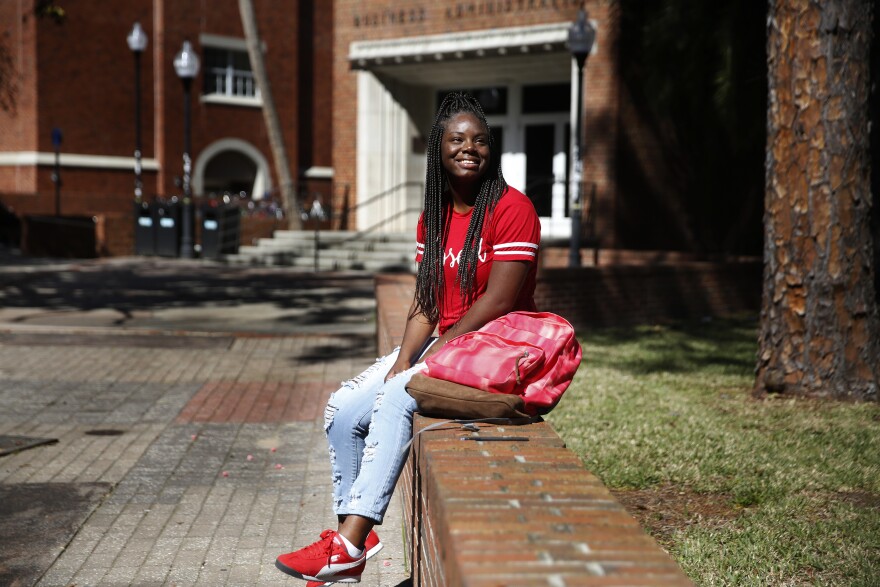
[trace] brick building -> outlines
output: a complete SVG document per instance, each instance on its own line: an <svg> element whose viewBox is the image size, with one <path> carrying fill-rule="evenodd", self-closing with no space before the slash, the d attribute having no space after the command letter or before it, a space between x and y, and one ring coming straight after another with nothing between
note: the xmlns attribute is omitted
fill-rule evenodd
<svg viewBox="0 0 880 587"><path fill-rule="evenodd" d="M396 232L414 230L424 177L424 144L439 100L448 89L470 89L480 98L503 150L502 163L508 182L533 197L547 237L569 238L569 187L574 67L565 41L581 0L339 0L327 2L253 0L267 68L293 179L326 190L339 218L351 226ZM193 188L196 195L243 191L256 198L277 193L278 180L263 116L259 89L253 84L237 0L202 3L161 0L132 0L109 9L97 0L60 3L67 11L63 21L34 16L34 0L12 0L0 4L0 27L16 73L13 107L0 111L0 202L20 213L52 213L55 209L53 128L61 131L61 214L102 214L120 217L120 230L130 230L135 140L133 59L125 39L134 22L140 22L150 40L141 62L144 194L166 198L180 193L183 144L183 90L171 63L184 40L190 40L203 65L193 86L192 115ZM616 2L595 0L585 3L597 35L584 78L585 181L588 191L595 190L595 218L605 246L618 246L615 226L618 81L615 61L617 30ZM356 214L347 217L339 211L356 207Z"/></svg>
<svg viewBox="0 0 880 587"><path fill-rule="evenodd" d="M263 98L253 79L237 0L220 0L204 3L157 0L133 0L111 6L98 0L60 2L65 14L36 15L34 0L10 0L0 4L0 36L11 65L12 99L10 106L0 111L0 202L18 214L53 214L60 205L61 215L101 215L121 219L119 230L131 232L135 156L135 64L125 38L138 21L149 39L141 58L141 114L144 198L170 198L181 193L184 141L184 91L171 63L185 40L190 40L202 67L192 85L192 185L196 196L243 192L257 199L277 194L279 182L262 110ZM323 2L253 0L254 10L271 88L292 177L300 182L328 183L332 180L330 131L332 100L329 72L332 52L332 4ZM57 204L53 178L55 160L54 129L61 131L60 158L61 190Z"/></svg>

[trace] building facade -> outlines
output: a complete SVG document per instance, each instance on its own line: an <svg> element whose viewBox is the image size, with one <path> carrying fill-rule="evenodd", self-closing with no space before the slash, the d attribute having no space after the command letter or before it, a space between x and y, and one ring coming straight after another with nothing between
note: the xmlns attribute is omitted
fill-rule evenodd
<svg viewBox="0 0 880 587"><path fill-rule="evenodd" d="M125 41L135 21L141 24L149 43L140 56L140 118L144 199L180 196L182 189L184 138L184 90L172 64L184 41L190 41L200 61L200 71L192 83L191 110L192 191L196 196L245 195L256 200L278 196L278 174L263 111L265 93L255 82L237 0L218 0L207 3L160 0L133 0L111 6L98 0L63 3L63 16L38 14L35 0L10 0L0 4L0 28L12 75L3 81L11 86L11 104L0 112L0 202L20 214L90 214L131 215L134 190L136 127L134 54ZM322 2L253 0L253 5L267 72L290 173L298 185L327 184L332 180L331 133L332 88L329 77L322 74L332 66L332 4ZM54 181L57 142L60 190Z"/></svg>
<svg viewBox="0 0 880 587"><path fill-rule="evenodd" d="M502 167L508 182L531 197L539 213L544 237L564 239L571 235L569 182L570 178L576 67L567 46L568 32L583 2L579 0L463 0L391 2L384 0L336 0L334 14L334 61L333 164L337 183L350 185L358 205L358 227L381 230L411 230L417 219L425 170L424 147L439 100L449 90L469 90L481 100L493 131L502 148ZM606 244L613 245L613 223L605 222L615 195L614 158L616 131L617 99L614 54L616 27L615 2L593 1L585 4L597 35L584 76L584 129L590 139L583 150L587 196L595 190L594 213Z"/></svg>
<svg viewBox="0 0 880 587"><path fill-rule="evenodd" d="M334 209L335 227L392 232L413 232L420 207L425 168L425 142L440 98L449 90L469 90L481 100L501 150L505 179L534 199L546 238L568 239L571 233L570 204L571 155L576 69L566 44L569 29L583 3L579 0L338 0L332 2L252 0L290 174L306 199L319 192ZM132 0L110 8L98 0L82 0L64 5L64 18L35 14L36 0L12 0L0 4L0 28L15 74L12 106L0 111L0 202L20 214L39 213L131 215L135 136L135 66L125 39L135 21L141 24L150 41L141 58L140 92L144 191L146 198L168 198L181 194L184 136L183 89L171 62L185 40L190 40L202 63L192 87L192 186L196 197L242 193L257 200L278 197L280 182L263 110L264 91L255 83L237 0L192 1ZM615 155L617 146L618 86L616 63L617 4L609 0L591 0L585 4L597 35L584 75L584 175L585 197L605 247L614 247ZM59 132L60 191L53 181Z"/></svg>

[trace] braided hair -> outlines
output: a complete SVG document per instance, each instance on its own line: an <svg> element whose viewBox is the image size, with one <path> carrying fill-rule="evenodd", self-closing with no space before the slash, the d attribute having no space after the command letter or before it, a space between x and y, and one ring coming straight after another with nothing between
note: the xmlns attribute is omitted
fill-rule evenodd
<svg viewBox="0 0 880 587"><path fill-rule="evenodd" d="M428 139L427 150L427 165L423 216L424 236L424 250L417 277L415 307L414 315L423 314L430 322L438 322L440 314L439 310L444 288L444 240L451 217L452 202L448 189L448 182L441 158L441 144L447 122L456 115L462 113L472 114L485 128L488 135L490 155L489 165L481 180L460 257L457 278L461 295L468 302L472 301L475 294L477 265L482 231L486 217L490 214L508 186L502 174L499 154L493 142L487 121L480 103L473 97L465 93L453 92L446 95L439 108Z"/></svg>

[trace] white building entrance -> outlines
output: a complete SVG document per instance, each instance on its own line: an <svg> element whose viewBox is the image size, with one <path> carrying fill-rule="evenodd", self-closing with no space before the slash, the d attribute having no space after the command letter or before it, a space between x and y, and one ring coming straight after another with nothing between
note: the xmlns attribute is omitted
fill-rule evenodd
<svg viewBox="0 0 880 587"><path fill-rule="evenodd" d="M570 151L571 58L565 46L568 23L351 43L349 60L358 73L357 176L358 228L390 232L413 232L420 211L425 169L424 144L440 100L448 90L465 90L475 95L483 106L495 138L502 150L502 168L508 183L531 197L541 218L544 237L568 238L571 227L568 217L568 155Z"/></svg>

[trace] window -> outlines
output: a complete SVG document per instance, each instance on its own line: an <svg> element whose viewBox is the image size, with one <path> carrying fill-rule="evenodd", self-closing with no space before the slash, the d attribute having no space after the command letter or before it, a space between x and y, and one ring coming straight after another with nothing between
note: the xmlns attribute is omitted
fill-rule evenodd
<svg viewBox="0 0 880 587"><path fill-rule="evenodd" d="M523 87L523 99L522 110L524 114L554 113L561 112L567 113L570 112L571 97L571 87L569 83L559 83L557 84L533 85Z"/></svg>
<svg viewBox="0 0 880 587"><path fill-rule="evenodd" d="M439 106L446 94L452 91L460 91L468 93L477 99L481 105L485 115L489 116L494 115L503 115L507 113L507 87L475 88L458 88L454 90L444 90L437 92L437 105Z"/></svg>
<svg viewBox="0 0 880 587"><path fill-rule="evenodd" d="M249 59L246 42L242 39L206 34L202 34L200 40L204 54L204 70L203 77L204 83L202 101L249 105L257 105L261 103L260 94Z"/></svg>
<svg viewBox="0 0 880 587"><path fill-rule="evenodd" d="M205 83L204 94L216 94L233 97L259 98L259 93L246 52L219 48L205 47Z"/></svg>

